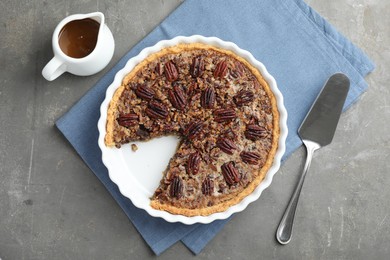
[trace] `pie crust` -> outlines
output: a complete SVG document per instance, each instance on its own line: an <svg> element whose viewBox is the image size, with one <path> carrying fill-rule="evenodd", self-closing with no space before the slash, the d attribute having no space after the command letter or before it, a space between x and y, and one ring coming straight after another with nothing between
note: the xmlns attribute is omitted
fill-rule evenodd
<svg viewBox="0 0 390 260"><path fill-rule="evenodd" d="M186 216L209 215L216 212L221 212L238 203L255 189L263 179L271 166L277 149L279 136L279 115L275 98L268 84L263 78L260 72L246 60L231 51L200 43L173 45L150 55L125 76L120 87L115 92L108 107L105 140L106 147L119 147L123 144L138 140L146 141L152 138L167 135L177 135L182 138L177 150L163 174L160 185L151 199L152 208Z"/></svg>

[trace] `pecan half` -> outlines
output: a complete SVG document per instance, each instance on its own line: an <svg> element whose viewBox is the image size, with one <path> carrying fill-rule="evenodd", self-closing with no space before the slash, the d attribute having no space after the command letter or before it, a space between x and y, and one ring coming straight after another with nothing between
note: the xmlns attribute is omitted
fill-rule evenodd
<svg viewBox="0 0 390 260"><path fill-rule="evenodd" d="M221 166L222 173L227 184L232 185L239 182L240 180L239 174L237 168L236 170L235 164L233 161L229 161L231 162L225 163Z"/></svg>
<svg viewBox="0 0 390 260"><path fill-rule="evenodd" d="M244 76L244 67L242 63L237 61L237 62L234 63L234 69L232 69L231 68L230 73L233 78L239 78Z"/></svg>
<svg viewBox="0 0 390 260"><path fill-rule="evenodd" d="M165 119L168 115L168 111L166 107L161 103L157 101L153 100L152 100L146 109L146 114L150 117L156 119Z"/></svg>
<svg viewBox="0 0 390 260"><path fill-rule="evenodd" d="M165 63L164 68L165 75L168 81L175 81L178 77L178 73L177 69L175 65L172 61L167 61L169 62Z"/></svg>
<svg viewBox="0 0 390 260"><path fill-rule="evenodd" d="M201 97L201 106L208 109L213 108L215 101L215 91L213 87L209 87L203 91Z"/></svg>
<svg viewBox="0 0 390 260"><path fill-rule="evenodd" d="M146 100L151 100L155 94L155 92L150 88L145 85L147 84L139 84L135 90L136 95L140 98Z"/></svg>
<svg viewBox="0 0 390 260"><path fill-rule="evenodd" d="M118 124L125 127L133 126L137 124L138 124L138 115L133 113L128 113L130 114L123 114L119 116L117 120Z"/></svg>
<svg viewBox="0 0 390 260"><path fill-rule="evenodd" d="M217 147L218 147L224 152L230 155L232 155L235 149L236 151L237 147L232 140L229 139L224 137L222 137L218 139L216 143Z"/></svg>
<svg viewBox="0 0 390 260"><path fill-rule="evenodd" d="M187 103L187 97L185 93L181 87L177 85L172 88L174 89L169 90L168 95L168 97L170 101L173 106L174 107L179 110L183 110L186 107Z"/></svg>
<svg viewBox="0 0 390 260"><path fill-rule="evenodd" d="M172 197L176 197L178 200L182 195L183 187L181 178L177 176L176 175L170 185L169 195Z"/></svg>
<svg viewBox="0 0 390 260"><path fill-rule="evenodd" d="M242 151L240 154L240 156L244 163L255 165L259 164L261 156L258 153L254 152L250 152Z"/></svg>
<svg viewBox="0 0 390 260"><path fill-rule="evenodd" d="M234 103L238 106L241 106L248 103L252 102L254 99L254 94L253 92L248 90L243 90L243 89L239 91L233 98Z"/></svg>
<svg viewBox="0 0 390 260"><path fill-rule="evenodd" d="M268 134L265 128L262 127L258 125L252 124L250 124L246 126L246 130L244 133L245 137L250 140L255 141L258 139L266 137Z"/></svg>
<svg viewBox="0 0 390 260"><path fill-rule="evenodd" d="M207 196L208 195L212 195L212 194L214 191L214 184L213 180L209 179L211 178L206 177L202 183L202 187L201 189L203 194Z"/></svg>
<svg viewBox="0 0 390 260"><path fill-rule="evenodd" d="M216 78L222 78L226 76L228 69L227 63L224 59L223 61L220 61L216 66L213 75Z"/></svg>
<svg viewBox="0 0 390 260"><path fill-rule="evenodd" d="M203 58L200 56L193 58L192 63L190 66L190 73L194 78L199 77L203 74L205 66Z"/></svg>
<svg viewBox="0 0 390 260"><path fill-rule="evenodd" d="M225 122L230 121L236 118L237 116L235 111L234 108L219 108L221 109L216 109L213 114L214 116L214 120L217 122Z"/></svg>
<svg viewBox="0 0 390 260"><path fill-rule="evenodd" d="M187 173L189 174L196 175L198 172L200 167L201 157L199 153L200 152L195 152L191 154L190 154L187 162L186 169Z"/></svg>
<svg viewBox="0 0 390 260"><path fill-rule="evenodd" d="M164 70L164 68L160 62L156 64L155 71L157 75L161 76L163 74Z"/></svg>
<svg viewBox="0 0 390 260"><path fill-rule="evenodd" d="M203 123L199 121L195 122L192 122L187 125L183 133L184 135L185 136L190 140L194 139L200 133L203 128Z"/></svg>

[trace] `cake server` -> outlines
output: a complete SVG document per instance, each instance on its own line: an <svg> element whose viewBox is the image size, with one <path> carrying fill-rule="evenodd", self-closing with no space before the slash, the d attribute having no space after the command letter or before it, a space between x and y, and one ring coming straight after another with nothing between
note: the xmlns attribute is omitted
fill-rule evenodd
<svg viewBox="0 0 390 260"><path fill-rule="evenodd" d="M300 193L304 182L305 177L310 165L314 151L331 143L348 93L350 83L348 77L341 73L336 73L329 78L320 92L298 130L298 133L304 144L307 150L307 156L304 168L301 176L279 225L276 233L276 237L279 243L286 244L290 242L292 235L292 231L295 213L299 198Z"/></svg>

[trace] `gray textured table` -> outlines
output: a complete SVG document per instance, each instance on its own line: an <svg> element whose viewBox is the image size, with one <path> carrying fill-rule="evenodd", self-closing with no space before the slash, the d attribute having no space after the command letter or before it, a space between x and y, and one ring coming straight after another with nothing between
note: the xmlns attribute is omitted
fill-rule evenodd
<svg viewBox="0 0 390 260"><path fill-rule="evenodd" d="M55 127L53 122L62 115L122 56L179 5L181 1L117 1L110 3L99 1L21 1L1 0L0 5L0 207L0 259L150 259L155 257L119 207ZM343 114L333 144L317 152L303 189L296 218L294 238L288 246L279 246L274 238L275 230L303 165L304 151L302 147L286 161L270 186L257 202L250 205L248 209L234 217L197 258L204 259L389 259L390 235L390 176L390 137L389 133L390 111L389 87L390 77L390 2L381 0L312 0L307 2L371 57L378 67L367 79L370 88L353 107ZM78 77L67 74L52 82L45 81L41 75L42 67L52 58L51 36L55 26L63 17L75 13L86 13L97 10L103 12L117 42L114 57L105 71L91 77ZM193 256L182 244L178 243L161 255L160 259L181 259Z"/></svg>

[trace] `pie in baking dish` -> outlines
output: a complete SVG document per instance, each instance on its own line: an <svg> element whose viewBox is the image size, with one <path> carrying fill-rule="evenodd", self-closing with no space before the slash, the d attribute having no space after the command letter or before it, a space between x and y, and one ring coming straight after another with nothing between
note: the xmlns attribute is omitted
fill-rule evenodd
<svg viewBox="0 0 390 260"><path fill-rule="evenodd" d="M263 179L272 164L279 138L279 115L275 98L268 84L257 69L243 58L230 51L201 43L178 44L165 48L149 56L141 62L125 77L110 101L107 117L105 145L120 148L121 145L138 140L146 141L152 138L169 135L177 135L181 137L180 143L163 174L162 179L151 200L151 206L156 209L187 216L206 215L223 211L238 203L255 189Z"/></svg>

